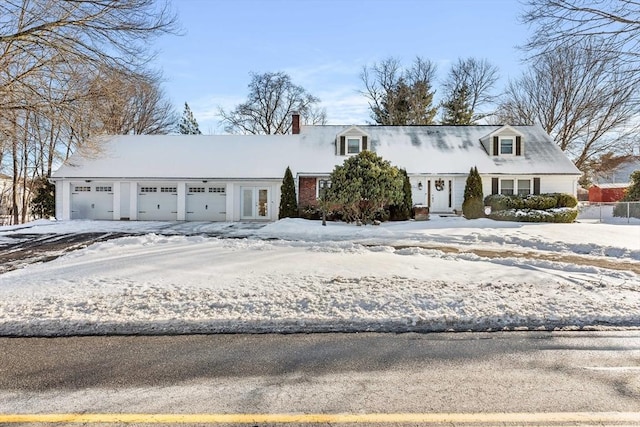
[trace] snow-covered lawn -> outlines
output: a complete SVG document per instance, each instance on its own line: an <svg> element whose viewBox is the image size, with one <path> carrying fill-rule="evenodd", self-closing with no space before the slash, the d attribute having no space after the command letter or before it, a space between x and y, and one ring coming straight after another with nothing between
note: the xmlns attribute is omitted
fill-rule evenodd
<svg viewBox="0 0 640 427"><path fill-rule="evenodd" d="M392 223L365 227L331 222L324 228L320 222L288 219L261 226L253 224L70 221L64 222L39 221L23 227L0 227L0 243L9 240L8 235L113 231L137 234L91 245L47 263L35 264L0 275L0 335L59 335L63 334L309 331L420 331L640 327L640 224L527 224L432 216L431 221ZM210 237L219 234L232 238Z"/></svg>

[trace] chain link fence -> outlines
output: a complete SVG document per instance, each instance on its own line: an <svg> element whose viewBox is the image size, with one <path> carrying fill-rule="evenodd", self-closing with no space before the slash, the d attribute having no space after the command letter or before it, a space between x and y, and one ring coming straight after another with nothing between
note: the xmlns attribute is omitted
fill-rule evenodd
<svg viewBox="0 0 640 427"><path fill-rule="evenodd" d="M577 219L578 222L587 222L617 224L636 224L640 225L640 202L615 202L607 203L603 202L599 203L595 202L580 202L578 206L579 213Z"/></svg>

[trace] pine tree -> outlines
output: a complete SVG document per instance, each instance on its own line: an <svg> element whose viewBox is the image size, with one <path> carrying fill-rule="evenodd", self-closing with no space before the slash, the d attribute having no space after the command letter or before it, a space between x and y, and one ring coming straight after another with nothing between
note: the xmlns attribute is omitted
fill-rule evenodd
<svg viewBox="0 0 640 427"><path fill-rule="evenodd" d="M412 209L413 205L412 196L411 184L408 176L405 169L400 169L400 174L404 177L403 192L403 199L401 203L396 205L390 205L389 209L390 213L390 219L393 221L402 221L410 219L412 215Z"/></svg>
<svg viewBox="0 0 640 427"><path fill-rule="evenodd" d="M470 219L480 218L484 217L484 205L483 196L482 181L477 169L477 167L472 167L467 178L464 193L464 199L462 207L465 218Z"/></svg>
<svg viewBox="0 0 640 427"><path fill-rule="evenodd" d="M442 125L469 125L473 124L473 112L470 106L468 88L466 84L462 84L460 87L455 89L448 100L442 103L443 111L443 116Z"/></svg>
<svg viewBox="0 0 640 427"><path fill-rule="evenodd" d="M187 134L192 135L197 134L201 134L197 121L194 116L190 108L185 101L185 106L182 117L179 123L178 130L180 134Z"/></svg>
<svg viewBox="0 0 640 427"><path fill-rule="evenodd" d="M292 173L289 167L287 167L281 188L281 196L279 210L279 219L286 218L293 218L298 217L298 209L295 188L295 184Z"/></svg>
<svg viewBox="0 0 640 427"><path fill-rule="evenodd" d="M47 178L39 178L34 183L36 188L34 198L30 201L30 206L32 214L40 218L49 218L55 216L55 185L49 182Z"/></svg>

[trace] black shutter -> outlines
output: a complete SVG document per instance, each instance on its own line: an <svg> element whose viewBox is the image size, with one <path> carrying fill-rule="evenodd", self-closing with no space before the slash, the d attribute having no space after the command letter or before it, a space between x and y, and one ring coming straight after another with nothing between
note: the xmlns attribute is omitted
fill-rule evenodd
<svg viewBox="0 0 640 427"><path fill-rule="evenodd" d="M493 139L493 155L496 156L499 154L499 140L498 136L494 136Z"/></svg>
<svg viewBox="0 0 640 427"><path fill-rule="evenodd" d="M362 150L364 151L368 150L368 141L367 136L362 136Z"/></svg>
<svg viewBox="0 0 640 427"><path fill-rule="evenodd" d="M516 156L521 156L521 138L520 136L516 136Z"/></svg>
<svg viewBox="0 0 640 427"><path fill-rule="evenodd" d="M540 178L538 177L534 177L533 182L533 194L535 195L539 195L540 193Z"/></svg>
<svg viewBox="0 0 640 427"><path fill-rule="evenodd" d="M345 154L345 147L346 141L345 136L340 136L340 155L344 156Z"/></svg>
<svg viewBox="0 0 640 427"><path fill-rule="evenodd" d="M492 194L498 194L499 190L499 179L497 178L492 178Z"/></svg>

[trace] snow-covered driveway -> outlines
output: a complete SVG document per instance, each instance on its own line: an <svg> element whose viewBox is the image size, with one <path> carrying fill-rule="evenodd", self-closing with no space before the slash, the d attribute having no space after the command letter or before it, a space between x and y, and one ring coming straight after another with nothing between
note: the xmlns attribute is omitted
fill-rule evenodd
<svg viewBox="0 0 640 427"><path fill-rule="evenodd" d="M523 224L436 217L427 222L388 223L378 227L330 223L323 228L318 221L284 220L260 228L250 225L187 223L37 222L27 232L128 232L145 233L97 243L47 263L37 264L0 275L0 335L38 335L124 333L253 332L280 331L420 331L572 328L577 327L640 326L640 225L574 224ZM0 239L5 235L22 231L0 227ZM215 234L246 238L216 239Z"/></svg>

